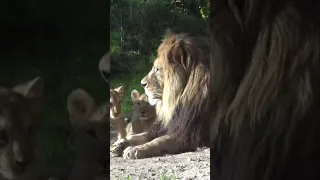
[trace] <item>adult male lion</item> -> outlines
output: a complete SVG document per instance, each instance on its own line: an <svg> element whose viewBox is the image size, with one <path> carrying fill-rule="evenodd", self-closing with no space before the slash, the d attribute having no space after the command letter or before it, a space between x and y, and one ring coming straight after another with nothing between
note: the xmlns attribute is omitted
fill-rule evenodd
<svg viewBox="0 0 320 180"><path fill-rule="evenodd" d="M125 149L123 153L123 157L132 159L139 158L145 158L167 154L179 153L196 150L196 148L205 145L209 145L210 138L209 133L209 118L208 114L209 110L209 86L210 79L209 66L210 60L208 44L201 39L196 37L192 37L185 34L174 34L168 31L157 52L158 55L154 62L153 67L147 76L142 79L141 83L144 88L149 100L150 104L156 105L158 119L148 132L143 133L127 137L127 141L130 146Z"/></svg>
<svg viewBox="0 0 320 180"><path fill-rule="evenodd" d="M230 180L271 180L320 179L320 138L320 116L319 112L320 98L320 80L319 69L320 45L319 3L309 0L216 0L210 5L214 8L211 15L211 23L212 45L211 49L212 61L211 81L213 92L212 100L213 119L211 136L212 144L211 161L213 179Z"/></svg>

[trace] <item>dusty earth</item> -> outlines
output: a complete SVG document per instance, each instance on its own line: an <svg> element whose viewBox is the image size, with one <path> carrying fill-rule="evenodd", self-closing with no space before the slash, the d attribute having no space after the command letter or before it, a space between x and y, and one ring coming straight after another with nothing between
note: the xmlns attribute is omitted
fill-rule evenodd
<svg viewBox="0 0 320 180"><path fill-rule="evenodd" d="M207 148L202 148L195 152L191 152L174 155L168 155L160 157L149 158L145 159L133 160L126 160L121 157L110 157L110 176L111 180L120 180L124 179L129 180L174 180L189 180L193 179L198 180L210 180L210 150ZM111 132L111 143L115 142L115 132Z"/></svg>

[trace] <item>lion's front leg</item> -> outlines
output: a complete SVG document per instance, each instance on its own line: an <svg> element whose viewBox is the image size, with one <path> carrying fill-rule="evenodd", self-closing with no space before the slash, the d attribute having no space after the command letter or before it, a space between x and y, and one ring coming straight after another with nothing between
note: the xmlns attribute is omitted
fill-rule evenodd
<svg viewBox="0 0 320 180"><path fill-rule="evenodd" d="M127 139L121 139L117 140L114 144L111 145L110 150L110 156L113 157L120 157L125 149L129 146L134 146L143 144L147 142L147 132L145 132L141 133L132 135L128 135L126 138Z"/></svg>
<svg viewBox="0 0 320 180"><path fill-rule="evenodd" d="M125 149L123 153L123 157L126 159L139 159L152 157L156 156L160 156L166 154L174 154L179 152L180 151L179 147L175 144L175 137L173 136L168 135L164 135L144 144L136 146L130 146Z"/></svg>

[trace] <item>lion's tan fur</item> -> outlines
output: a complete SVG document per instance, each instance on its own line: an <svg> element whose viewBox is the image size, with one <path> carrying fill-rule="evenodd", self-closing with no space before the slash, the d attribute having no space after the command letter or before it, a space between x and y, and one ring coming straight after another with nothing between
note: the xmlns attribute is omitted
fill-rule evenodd
<svg viewBox="0 0 320 180"><path fill-rule="evenodd" d="M110 89L110 120L114 123L116 130L116 131L118 134L118 139L120 139L125 138L126 134L124 118L124 116L121 109L122 109L122 104L124 99L124 95L125 91L123 86L118 87L113 89Z"/></svg>
<svg viewBox="0 0 320 180"><path fill-rule="evenodd" d="M157 120L147 133L143 133L130 136L128 140L130 146L125 149L123 154L124 158L144 158L162 155L166 153L172 154L195 150L198 146L208 145L210 137L209 132L210 121L209 110L209 105L210 99L209 95L210 77L209 65L210 61L209 54L209 45L198 37L192 37L185 34L174 34L168 31L157 51L158 55L154 62L153 67L146 77L141 80L141 83L144 88L149 100L152 104L156 104Z"/></svg>
<svg viewBox="0 0 320 180"><path fill-rule="evenodd" d="M144 94L140 94L137 90L133 89L131 93L132 104L132 108L133 114L132 112L131 122L127 125L126 130L128 135L136 134L148 131L148 130L154 122L156 119L156 109L155 107L150 105L147 98L149 98Z"/></svg>
<svg viewBox="0 0 320 180"><path fill-rule="evenodd" d="M0 179L4 179L8 180L15 179L21 179L30 180L24 177L34 177L34 180L40 175L42 170L39 167L35 172L33 167L39 162L35 162L34 152L36 143L35 138L35 127L39 120L39 116L43 110L44 96L44 81L42 77L37 77L32 80L15 86L11 88L0 87L0 123L1 125L0 130L1 134L0 139L1 144L0 151Z"/></svg>
<svg viewBox="0 0 320 180"><path fill-rule="evenodd" d="M100 105L96 103L96 102L89 93L82 89L75 89L68 95L67 105L71 123L74 131L74 138L75 158L73 166L68 178L70 180L93 179L98 179L95 177L102 173L101 169L105 168L106 163L109 162L108 157L105 152L109 149L109 135L108 127L109 123L108 103Z"/></svg>

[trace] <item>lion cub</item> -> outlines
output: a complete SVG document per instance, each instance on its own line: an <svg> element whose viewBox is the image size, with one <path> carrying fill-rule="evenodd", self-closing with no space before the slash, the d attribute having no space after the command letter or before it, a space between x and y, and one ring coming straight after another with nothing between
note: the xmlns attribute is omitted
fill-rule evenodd
<svg viewBox="0 0 320 180"><path fill-rule="evenodd" d="M127 134L126 137L127 138L119 139L110 147L110 156L113 157L117 157L121 156L123 151L123 147L118 147L117 144L122 143L125 139L130 138L131 135L138 134L143 132L147 132L151 125L155 122L156 116L156 107L149 104L147 95L145 94L140 94L137 90L133 89L131 93L132 105L132 112L131 121L127 126L125 130Z"/></svg>
<svg viewBox="0 0 320 180"><path fill-rule="evenodd" d="M44 83L42 77L37 77L32 80L18 85L12 88L8 88L0 87L0 179L10 180L17 179L27 179L21 177L27 177L34 165L35 160L34 157L35 139L34 135L35 131L34 127L36 125L41 113L44 99Z"/></svg>
<svg viewBox="0 0 320 180"><path fill-rule="evenodd" d="M135 88L131 93L132 105L133 103L132 110L132 114L131 121L127 126L126 130L128 135L142 133L142 132L146 132L154 122L156 118L156 110L155 106L151 106L148 101L148 97L144 94L140 94Z"/></svg>
<svg viewBox="0 0 320 180"><path fill-rule="evenodd" d="M76 89L70 93L67 102L67 106L70 118L70 121L73 127L74 133L75 160L71 173L69 176L68 180L96 180L102 177L106 177L107 173L103 173L109 163L109 159L107 153L109 149L109 122L108 103L98 106L92 96L82 89Z"/></svg>
<svg viewBox="0 0 320 180"><path fill-rule="evenodd" d="M124 98L124 87L122 86L119 87L114 89L110 89L110 118L113 122L115 125L116 131L118 134L118 139L122 139L126 137L125 124L124 120L124 116L121 111L122 105Z"/></svg>

